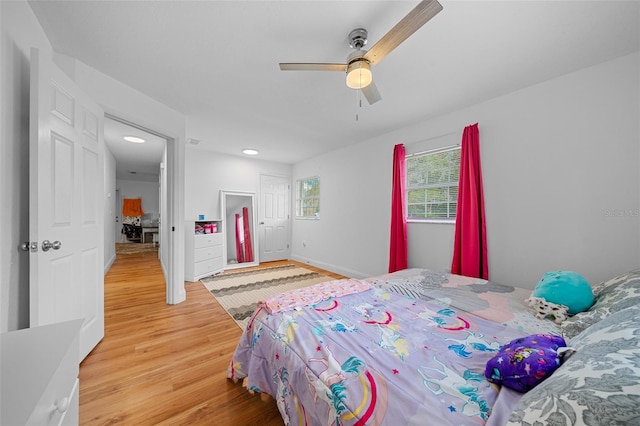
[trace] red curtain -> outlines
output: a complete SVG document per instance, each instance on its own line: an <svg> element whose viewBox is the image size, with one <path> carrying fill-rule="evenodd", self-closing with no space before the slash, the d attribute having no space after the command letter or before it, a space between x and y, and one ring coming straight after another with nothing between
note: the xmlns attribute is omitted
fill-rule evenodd
<svg viewBox="0 0 640 426"><path fill-rule="evenodd" d="M389 273L408 268L407 229L407 225L405 208L406 204L405 200L406 194L405 190L406 178L405 147L401 143L394 146L393 162L391 223L390 242Z"/></svg>
<svg viewBox="0 0 640 426"><path fill-rule="evenodd" d="M238 263L244 263L244 257L242 239L242 226L239 214L235 214L235 223L236 227L235 231L236 235L235 234L236 240L236 259Z"/></svg>
<svg viewBox="0 0 640 426"><path fill-rule="evenodd" d="M456 274L479 278L488 279L488 260L482 179L478 123L465 127L462 139L459 182L454 243L454 249L451 272Z"/></svg>
<svg viewBox="0 0 640 426"><path fill-rule="evenodd" d="M244 235L245 253L245 262L253 262L254 258L253 257L253 252L252 248L250 230L248 208L243 206Z"/></svg>

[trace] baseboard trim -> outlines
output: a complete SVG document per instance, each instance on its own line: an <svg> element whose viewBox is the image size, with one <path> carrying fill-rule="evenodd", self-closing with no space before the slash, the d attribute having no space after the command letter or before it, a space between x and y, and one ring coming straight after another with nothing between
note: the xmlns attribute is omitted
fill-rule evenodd
<svg viewBox="0 0 640 426"><path fill-rule="evenodd" d="M116 254L114 253L105 266L104 270L104 274L106 275L115 261L116 259Z"/></svg>
<svg viewBox="0 0 640 426"><path fill-rule="evenodd" d="M370 277L375 275L373 274L369 274L358 271L340 266L324 262L316 261L315 260L296 255L292 255L291 259L299 262L308 264L315 267L323 269L342 275L353 278L357 278L361 279Z"/></svg>

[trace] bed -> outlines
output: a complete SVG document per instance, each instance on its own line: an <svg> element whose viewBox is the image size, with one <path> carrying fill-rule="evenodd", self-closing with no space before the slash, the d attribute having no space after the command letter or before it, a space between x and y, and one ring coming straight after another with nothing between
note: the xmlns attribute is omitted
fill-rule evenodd
<svg viewBox="0 0 640 426"><path fill-rule="evenodd" d="M286 425L389 425L576 424L640 424L640 270L623 274L595 287L596 302L590 310L577 315L559 325L547 319L538 319L523 302L532 292L487 281L421 269L409 269L355 282L353 291L338 297L297 298L295 302L266 301L254 314L242 335L226 374L232 380L243 379L249 391L269 394L274 398ZM563 335L571 350L562 365L528 392L521 393L489 381L484 373L488 363L509 342L527 335ZM328 283L338 288L348 287L353 279Z"/></svg>

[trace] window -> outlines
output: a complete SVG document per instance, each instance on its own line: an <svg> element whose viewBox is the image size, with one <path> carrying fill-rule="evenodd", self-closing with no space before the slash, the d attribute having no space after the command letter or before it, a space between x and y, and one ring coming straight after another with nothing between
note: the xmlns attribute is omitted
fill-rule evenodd
<svg viewBox="0 0 640 426"><path fill-rule="evenodd" d="M297 181L296 196L296 217L301 218L319 219L320 207L320 177L312 177L310 178L302 179Z"/></svg>
<svg viewBox="0 0 640 426"><path fill-rule="evenodd" d="M406 157L407 175L407 220L454 220L456 215L460 161L460 147L455 147Z"/></svg>

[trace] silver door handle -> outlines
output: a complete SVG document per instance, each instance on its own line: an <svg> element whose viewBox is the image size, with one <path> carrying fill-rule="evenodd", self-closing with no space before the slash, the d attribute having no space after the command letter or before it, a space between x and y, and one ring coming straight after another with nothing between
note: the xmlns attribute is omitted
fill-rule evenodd
<svg viewBox="0 0 640 426"><path fill-rule="evenodd" d="M52 243L48 240L44 240L42 243L42 251L47 252L49 249L58 250L61 248L61 242L59 241L55 241Z"/></svg>

